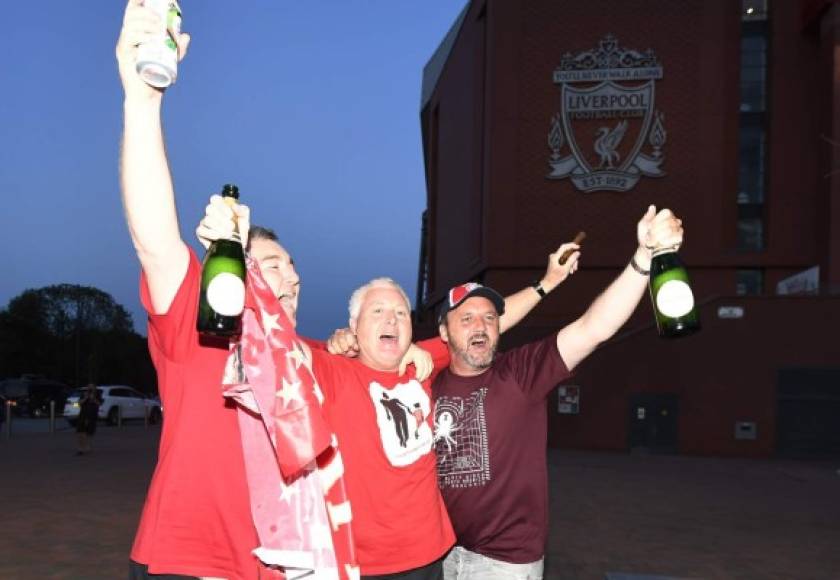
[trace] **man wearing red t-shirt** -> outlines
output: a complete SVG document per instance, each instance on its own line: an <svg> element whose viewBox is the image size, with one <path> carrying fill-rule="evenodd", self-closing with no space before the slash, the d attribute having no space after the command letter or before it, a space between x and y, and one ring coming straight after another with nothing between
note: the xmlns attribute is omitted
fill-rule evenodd
<svg viewBox="0 0 840 580"><path fill-rule="evenodd" d="M196 331L200 270L197 258L180 237L176 212L173 187L165 154L160 117L163 93L146 85L135 72L137 46L160 28L160 20L138 0L129 0L116 52L124 94L124 134L121 159L121 182L126 218L142 269L141 298L149 317L148 341L166 414L161 434L158 462L149 487L131 554L130 578L223 578L227 580L258 580L262 567L253 552L260 545L251 510L248 482L236 406L222 396L222 380L229 353L226 340L217 345L200 342ZM271 231L256 227L249 232L249 252L291 323L295 323L300 281L290 257ZM247 208L236 208L243 234L247 231ZM190 38L185 35L175 35L182 55Z"/></svg>
<svg viewBox="0 0 840 580"><path fill-rule="evenodd" d="M381 278L367 284L355 292L350 304L350 327L358 339L359 355L356 360L337 357L322 351L312 351L314 372L325 398L323 409L328 423L336 435L344 460L344 479L353 515L353 535L363 578L441 579L441 559L454 543L454 536L436 481L433 447L431 385L430 380L418 381L411 372L401 378L396 370L412 339L410 306L404 291L393 280ZM446 366L449 354L439 340L419 344L432 352L438 371ZM421 412L415 416L410 411L416 404Z"/></svg>
<svg viewBox="0 0 840 580"><path fill-rule="evenodd" d="M682 223L668 210L656 211L652 205L637 225L638 248L625 269L578 319L546 338L496 355L499 332L499 318L506 306L500 295L490 288L471 283L451 288L441 310L439 332L450 350L451 364L434 382L435 410L435 435L439 484L457 536L457 545L448 555L444 564L445 580L541 580L548 523L546 451L546 396L600 343L610 338L631 316L646 289L652 247L678 247L682 242ZM565 265L569 274L576 270L580 247L573 243L562 245L553 260L573 249Z"/></svg>
<svg viewBox="0 0 840 580"><path fill-rule="evenodd" d="M228 355L227 345L209 346L200 343L195 329L200 270L197 258L180 237L172 183L164 148L161 123L162 92L145 84L135 72L137 45L152 38L161 25L159 18L137 0L129 0L116 52L124 94L124 133L121 158L121 182L126 221L142 268L141 297L149 316L149 349L158 374L159 388L166 415L161 434L158 462L150 485L131 555L131 579L184 577L223 578L230 580L257 580L260 566L252 552L259 544L253 521L236 408L222 397L221 382ZM252 240L250 252L291 321L295 320L299 278L287 253L271 235L258 235ZM175 34L181 57L190 39L184 34Z"/></svg>

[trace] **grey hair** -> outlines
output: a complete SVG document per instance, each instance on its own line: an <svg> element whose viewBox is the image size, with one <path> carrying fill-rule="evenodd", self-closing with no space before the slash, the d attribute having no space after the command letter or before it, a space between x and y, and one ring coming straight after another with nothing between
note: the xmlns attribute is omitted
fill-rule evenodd
<svg viewBox="0 0 840 580"><path fill-rule="evenodd" d="M409 310L411 309L410 304L410 300L401 286L391 278L387 277L379 277L371 280L354 291L351 296L348 308L350 322L358 318L362 303L368 291L377 288L384 287L396 289L402 296Z"/></svg>

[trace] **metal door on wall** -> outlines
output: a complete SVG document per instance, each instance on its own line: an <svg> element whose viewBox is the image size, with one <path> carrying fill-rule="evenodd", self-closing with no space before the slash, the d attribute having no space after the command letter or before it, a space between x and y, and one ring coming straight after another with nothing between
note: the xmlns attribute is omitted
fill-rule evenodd
<svg viewBox="0 0 840 580"><path fill-rule="evenodd" d="M669 393L636 393L630 395L629 404L628 435L628 446L630 450L643 450L662 453L674 453L678 451L678 395Z"/></svg>
<svg viewBox="0 0 840 580"><path fill-rule="evenodd" d="M777 453L786 456L840 456L840 368L789 368L779 370L778 379L778 396L776 442Z"/></svg>

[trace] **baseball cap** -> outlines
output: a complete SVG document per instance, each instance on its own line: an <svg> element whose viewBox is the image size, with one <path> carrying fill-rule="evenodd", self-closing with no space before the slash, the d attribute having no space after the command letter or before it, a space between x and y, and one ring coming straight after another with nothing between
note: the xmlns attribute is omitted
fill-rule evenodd
<svg viewBox="0 0 840 580"><path fill-rule="evenodd" d="M468 283L456 286L450 289L441 307L438 319L439 323L443 323L448 312L458 307L466 300L472 297L483 297L491 301L499 315L503 315L505 308L505 302L503 297L493 289L474 282Z"/></svg>

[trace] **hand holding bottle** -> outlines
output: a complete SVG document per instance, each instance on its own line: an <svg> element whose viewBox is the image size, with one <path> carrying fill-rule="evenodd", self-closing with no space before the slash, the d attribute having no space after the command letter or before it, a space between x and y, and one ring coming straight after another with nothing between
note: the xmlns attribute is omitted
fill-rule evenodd
<svg viewBox="0 0 840 580"><path fill-rule="evenodd" d="M657 212L656 206L650 205L637 225L637 239L639 246L634 258L638 265L648 271L654 250L665 248L672 248L677 251L682 245L684 238L684 231L682 227L682 220L678 219L669 208L663 209Z"/></svg>
<svg viewBox="0 0 840 580"><path fill-rule="evenodd" d="M637 229L639 247L630 265L640 274L649 274L649 288L659 334L662 338L675 338L693 333L700 329L699 318L687 271L677 253L683 242L684 234L681 221L669 209L664 209L657 213L655 206L651 205L639 223Z"/></svg>
<svg viewBox="0 0 840 580"><path fill-rule="evenodd" d="M196 328L203 335L227 338L240 334L242 327L241 317L245 301L246 268L243 245L240 241L240 235L232 218L239 195L239 189L233 184L227 184L222 188L221 203L229 208L228 217L230 227L220 226L226 235L215 239L210 246L203 260L197 321ZM247 232L244 239L247 244Z"/></svg>
<svg viewBox="0 0 840 580"><path fill-rule="evenodd" d="M247 247L248 234L250 227L250 210L248 206L240 203L230 205L219 195L212 195L205 209L205 215L196 229L196 234L200 243L207 249L213 241L221 239L232 239L234 235L234 228L238 231L243 247Z"/></svg>

